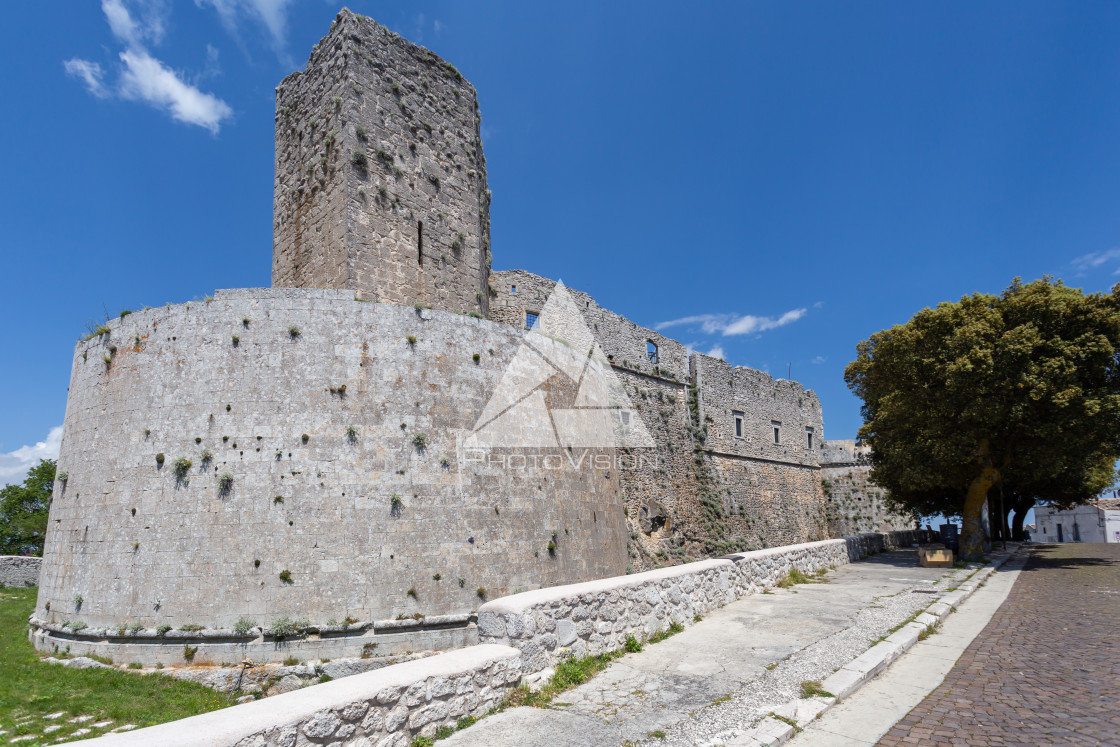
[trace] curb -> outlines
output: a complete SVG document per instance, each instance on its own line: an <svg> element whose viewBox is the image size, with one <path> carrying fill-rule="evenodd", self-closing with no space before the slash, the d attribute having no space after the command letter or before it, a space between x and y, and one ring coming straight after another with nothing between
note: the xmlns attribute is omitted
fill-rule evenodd
<svg viewBox="0 0 1120 747"><path fill-rule="evenodd" d="M917 643L921 634L942 622L998 569L1022 550L1022 545L999 557L993 557L991 565L980 569L953 591L943 595L924 610L916 618L839 669L821 683L821 689L836 697L815 696L807 699L795 699L776 709L756 726L727 744L737 747L764 747L783 744L839 702L849 697Z"/></svg>

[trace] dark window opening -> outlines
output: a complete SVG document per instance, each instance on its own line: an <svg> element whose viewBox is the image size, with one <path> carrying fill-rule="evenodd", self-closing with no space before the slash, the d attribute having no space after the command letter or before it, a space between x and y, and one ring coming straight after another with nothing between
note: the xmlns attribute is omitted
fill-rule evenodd
<svg viewBox="0 0 1120 747"><path fill-rule="evenodd" d="M418 257L418 264L421 268L423 265L423 223L418 220L417 227L417 235Z"/></svg>
<svg viewBox="0 0 1120 747"><path fill-rule="evenodd" d="M647 357L649 361L655 364L659 363L658 345L651 341L647 341Z"/></svg>
<svg viewBox="0 0 1120 747"><path fill-rule="evenodd" d="M774 444L781 444L780 437L781 421L772 421Z"/></svg>
<svg viewBox="0 0 1120 747"><path fill-rule="evenodd" d="M807 443L807 448L812 450L813 446L813 427L806 427Z"/></svg>
<svg viewBox="0 0 1120 747"><path fill-rule="evenodd" d="M539 326L539 314L532 312L526 312L525 325L525 329L530 330Z"/></svg>
<svg viewBox="0 0 1120 747"><path fill-rule="evenodd" d="M517 292L517 286L515 285L511 285L511 291L510 289L511 294L516 294Z"/></svg>
<svg viewBox="0 0 1120 747"><path fill-rule="evenodd" d="M743 433L744 413L740 412L733 412L734 428L734 436L738 438L743 438Z"/></svg>

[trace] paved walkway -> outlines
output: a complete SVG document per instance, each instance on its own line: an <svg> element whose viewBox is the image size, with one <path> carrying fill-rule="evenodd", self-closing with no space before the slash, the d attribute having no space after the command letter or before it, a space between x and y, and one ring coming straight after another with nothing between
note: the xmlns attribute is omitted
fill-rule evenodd
<svg viewBox="0 0 1120 747"><path fill-rule="evenodd" d="M517 708L489 717L439 743L446 746L547 744L551 747L637 743L664 745L692 745L721 740L720 735L752 724L797 695L801 681L822 680L935 598L931 591L953 587L971 571L918 568L914 550L887 552L829 573L827 582L743 598L716 611L682 633L619 660L588 683L560 695L551 709Z"/></svg>
<svg viewBox="0 0 1120 747"><path fill-rule="evenodd" d="M1006 600L1028 558L1028 554L1022 553L992 575L940 627L937 633L919 642L877 677L808 725L789 742L790 747L871 747L939 685Z"/></svg>
<svg viewBox="0 0 1120 747"><path fill-rule="evenodd" d="M1036 546L1007 599L977 639L966 649L942 683L878 742L886 747L940 745L1120 745L1120 544L1069 544Z"/></svg>

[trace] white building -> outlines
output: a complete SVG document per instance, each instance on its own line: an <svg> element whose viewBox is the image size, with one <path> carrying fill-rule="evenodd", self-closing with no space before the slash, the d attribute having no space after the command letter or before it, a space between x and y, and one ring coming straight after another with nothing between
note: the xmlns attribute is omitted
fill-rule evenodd
<svg viewBox="0 0 1120 747"><path fill-rule="evenodd" d="M1116 498L1103 499L1067 510L1059 510L1046 506L1035 507L1035 513L1037 529L1032 535L1033 541L1046 543L1065 542L1097 542L1120 543L1120 499Z"/></svg>

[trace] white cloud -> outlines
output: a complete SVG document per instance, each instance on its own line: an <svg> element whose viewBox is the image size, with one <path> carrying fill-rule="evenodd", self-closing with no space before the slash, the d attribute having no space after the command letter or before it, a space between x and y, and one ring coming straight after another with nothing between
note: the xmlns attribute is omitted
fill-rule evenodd
<svg viewBox="0 0 1120 747"><path fill-rule="evenodd" d="M237 39L242 38L242 25L246 20L262 25L270 38L274 52L279 56L284 56L287 28L287 11L293 0L194 0L199 8L212 7L218 14L223 26L230 35Z"/></svg>
<svg viewBox="0 0 1120 747"><path fill-rule="evenodd" d="M824 363L826 359L822 356L818 355L811 362L812 364L817 365Z"/></svg>
<svg viewBox="0 0 1120 747"><path fill-rule="evenodd" d="M143 50L128 50L120 53L120 58L126 67L120 77L119 94L126 99L143 101L170 113L174 119L204 127L215 134L219 131L221 121L232 115L232 109L222 100L185 83L176 74Z"/></svg>
<svg viewBox="0 0 1120 747"><path fill-rule="evenodd" d="M102 7L113 34L120 40L130 46L137 46L147 42L158 44L164 36L169 9L166 3L159 0L135 0L127 3L123 0L102 0ZM129 10L129 4L134 9Z"/></svg>
<svg viewBox="0 0 1120 747"><path fill-rule="evenodd" d="M721 346L717 345L710 350L706 353L709 357L721 359L725 359L725 351Z"/></svg>
<svg viewBox="0 0 1120 747"><path fill-rule="evenodd" d="M0 453L0 484L18 484L24 480L29 469L37 464L40 459L57 459L63 430L62 425L50 429L46 439L31 446L23 446L13 451L6 453Z"/></svg>
<svg viewBox="0 0 1120 747"><path fill-rule="evenodd" d="M707 334L719 333L726 336L760 333L792 323L803 317L807 312L806 307L787 311L778 318L749 315L721 314L706 314L690 316L657 324L654 329L659 330L674 326L700 327Z"/></svg>
<svg viewBox="0 0 1120 747"><path fill-rule="evenodd" d="M1113 271L1113 274L1120 275L1120 248L1116 248L1105 251L1089 253L1076 258L1071 262L1072 266L1081 274L1094 270L1107 263L1118 264L1117 269Z"/></svg>
<svg viewBox="0 0 1120 747"><path fill-rule="evenodd" d="M103 98L110 94L102 82L104 73L100 65L95 62L75 58L63 62L67 74L80 79L85 83L90 93L99 98Z"/></svg>
<svg viewBox="0 0 1120 747"><path fill-rule="evenodd" d="M439 19L435 19L433 23L433 27L435 32L437 36L441 34L445 28L445 24L442 23Z"/></svg>
<svg viewBox="0 0 1120 747"><path fill-rule="evenodd" d="M99 64L76 58L63 63L67 73L82 80L93 95L103 98L113 95L129 100L140 101L167 112L176 120L203 127L215 134L219 131L221 122L232 116L233 111L223 100L211 94L203 92L149 53L145 45L146 41L158 43L164 35L169 8L163 0L102 0L102 9L112 32L127 48L118 54L122 63L116 83L111 87L104 84L104 73ZM217 50L207 45L208 70L215 70L217 62Z"/></svg>

